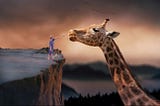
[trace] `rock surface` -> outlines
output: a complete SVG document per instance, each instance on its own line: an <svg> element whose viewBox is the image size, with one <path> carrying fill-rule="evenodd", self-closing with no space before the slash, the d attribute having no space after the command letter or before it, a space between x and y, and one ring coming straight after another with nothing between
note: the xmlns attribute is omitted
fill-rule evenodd
<svg viewBox="0 0 160 106"><path fill-rule="evenodd" d="M40 76L41 83L40 86L40 92L39 97L37 103L37 105L53 105L57 106L64 105L63 99L64 100L61 93L62 75L62 71L63 63L65 62L60 62L56 65L51 65L48 71L44 72L42 72L42 74Z"/></svg>
<svg viewBox="0 0 160 106"><path fill-rule="evenodd" d="M35 53L39 53L46 54L48 53L49 49L48 47L43 47L45 48L42 48L36 51Z"/></svg>

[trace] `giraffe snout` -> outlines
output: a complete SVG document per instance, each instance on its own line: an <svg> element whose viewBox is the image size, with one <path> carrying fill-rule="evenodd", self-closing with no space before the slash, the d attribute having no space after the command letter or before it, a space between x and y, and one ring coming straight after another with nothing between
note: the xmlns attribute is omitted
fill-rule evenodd
<svg viewBox="0 0 160 106"><path fill-rule="evenodd" d="M75 30L70 30L68 34L69 35L69 39L72 41L76 41L76 34Z"/></svg>

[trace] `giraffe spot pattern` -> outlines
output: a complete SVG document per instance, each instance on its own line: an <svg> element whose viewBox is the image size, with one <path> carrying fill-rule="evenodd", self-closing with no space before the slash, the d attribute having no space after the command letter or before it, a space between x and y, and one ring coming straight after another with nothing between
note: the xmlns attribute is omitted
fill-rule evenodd
<svg viewBox="0 0 160 106"><path fill-rule="evenodd" d="M114 70L114 77L117 77L115 78L117 83L117 84L120 90L121 88L122 81L121 78L120 69L117 67L115 67Z"/></svg>
<svg viewBox="0 0 160 106"><path fill-rule="evenodd" d="M125 66L120 62L120 67L122 70L123 72L125 70Z"/></svg>
<svg viewBox="0 0 160 106"><path fill-rule="evenodd" d="M124 80L126 83L127 84L131 83L132 81L129 76L127 72L123 72L123 76Z"/></svg>
<svg viewBox="0 0 160 106"><path fill-rule="evenodd" d="M119 63L118 59L114 58L114 62L117 66Z"/></svg>
<svg viewBox="0 0 160 106"><path fill-rule="evenodd" d="M131 102L130 106L137 106L136 102L134 100L132 101Z"/></svg>
<svg viewBox="0 0 160 106"><path fill-rule="evenodd" d="M88 42L91 41L87 39L86 41Z"/></svg>
<svg viewBox="0 0 160 106"><path fill-rule="evenodd" d="M100 38L100 42L103 42L105 40L102 38Z"/></svg>
<svg viewBox="0 0 160 106"><path fill-rule="evenodd" d="M109 60L109 64L112 65L113 65L113 60Z"/></svg>
<svg viewBox="0 0 160 106"><path fill-rule="evenodd" d="M109 41L104 42L107 44L109 44Z"/></svg>
<svg viewBox="0 0 160 106"><path fill-rule="evenodd" d="M106 50L108 52L112 51L113 50L109 47L107 47Z"/></svg>
<svg viewBox="0 0 160 106"><path fill-rule="evenodd" d="M104 49L107 45L105 44L104 43L102 48Z"/></svg>
<svg viewBox="0 0 160 106"><path fill-rule="evenodd" d="M141 99L137 99L137 103L141 106L144 106L145 104Z"/></svg>
<svg viewBox="0 0 160 106"><path fill-rule="evenodd" d="M100 39L101 37L101 35L99 33L97 38Z"/></svg>
<svg viewBox="0 0 160 106"><path fill-rule="evenodd" d="M113 57L114 54L111 52L110 54L109 52L109 57Z"/></svg>
<svg viewBox="0 0 160 106"><path fill-rule="evenodd" d="M122 85L123 90L126 86L124 85Z"/></svg>
<svg viewBox="0 0 160 106"><path fill-rule="evenodd" d="M121 70L119 70L121 69L117 67L117 69L116 73L120 75Z"/></svg>
<svg viewBox="0 0 160 106"><path fill-rule="evenodd" d="M141 92L138 88L134 87L130 87L131 91L136 95L140 95L141 93Z"/></svg>
<svg viewBox="0 0 160 106"><path fill-rule="evenodd" d="M118 58L118 56L116 52L114 52L115 59L116 58Z"/></svg>
<svg viewBox="0 0 160 106"><path fill-rule="evenodd" d="M125 100L125 103L128 103L128 99L126 95L125 94L121 94L121 98L122 98L124 102Z"/></svg>
<svg viewBox="0 0 160 106"><path fill-rule="evenodd" d="M107 40L105 45L104 43L102 46L103 47L102 50L104 51L107 62L107 63L111 64L109 65L110 67L110 72L112 76L113 79L113 76L116 76L116 78L118 77L117 83L120 83L121 82L120 79L121 81L121 74L123 78L122 79L124 79L124 82L125 80L127 84L130 84L132 82L132 78L131 80L129 75L128 74L130 73L127 73L127 68L125 68L126 66L123 61L124 60L117 60L122 57L117 54L120 54L116 52L118 51L113 50L114 45ZM129 101L128 98L132 98L136 96L136 95L138 96L139 94L143 94L142 93L139 88L135 88L135 86L133 86L131 87L124 92L122 92L126 94L122 95L121 94L121 98L123 98L123 103L127 104L130 103L130 105L134 106L138 104L143 105L144 105L144 102L142 102L146 100L146 103L149 99L145 97L141 98L136 99L138 100ZM124 89L129 88L127 87L121 83L122 84L118 84L118 86L121 85L121 88ZM111 57L112 59L109 58ZM122 74L120 73L123 72ZM114 49L116 49L115 47ZM111 65L113 66L110 66Z"/></svg>
<svg viewBox="0 0 160 106"><path fill-rule="evenodd" d="M141 98L141 99L146 102L148 101L148 98L144 97Z"/></svg>
<svg viewBox="0 0 160 106"><path fill-rule="evenodd" d="M101 44L100 42L98 46L102 46L102 42Z"/></svg>
<svg viewBox="0 0 160 106"><path fill-rule="evenodd" d="M131 92L130 92L128 88L126 89L125 90L126 94L129 98L133 98L133 96Z"/></svg>

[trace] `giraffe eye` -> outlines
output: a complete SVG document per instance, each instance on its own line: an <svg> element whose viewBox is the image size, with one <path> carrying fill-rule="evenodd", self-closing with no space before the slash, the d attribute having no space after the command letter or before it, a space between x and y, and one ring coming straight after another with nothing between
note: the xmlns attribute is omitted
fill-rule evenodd
<svg viewBox="0 0 160 106"><path fill-rule="evenodd" d="M99 32L100 31L95 28L93 28L94 33L95 32Z"/></svg>

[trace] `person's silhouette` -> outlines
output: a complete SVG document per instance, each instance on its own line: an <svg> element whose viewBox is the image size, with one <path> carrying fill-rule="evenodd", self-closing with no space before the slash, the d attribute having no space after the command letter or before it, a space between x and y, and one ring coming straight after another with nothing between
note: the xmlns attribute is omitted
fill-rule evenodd
<svg viewBox="0 0 160 106"><path fill-rule="evenodd" d="M51 59L53 59L54 47L54 40L55 40L53 36L51 35L50 34L49 46L48 57L49 61Z"/></svg>

